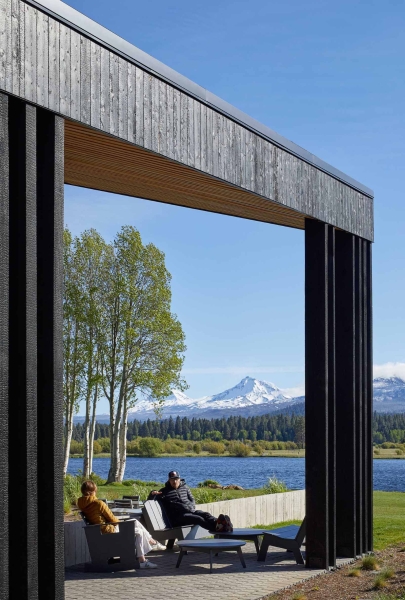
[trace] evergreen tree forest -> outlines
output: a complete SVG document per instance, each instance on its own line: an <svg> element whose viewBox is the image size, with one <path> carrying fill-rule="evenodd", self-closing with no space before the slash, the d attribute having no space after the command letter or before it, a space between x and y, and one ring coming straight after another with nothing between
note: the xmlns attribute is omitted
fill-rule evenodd
<svg viewBox="0 0 405 600"><path fill-rule="evenodd" d="M127 440L131 441L139 437L153 437L161 440L178 439L197 441L204 440L218 441L223 440L238 441L290 441L300 443L304 443L304 424L305 420L302 415L290 414L267 415L251 417L232 416L227 418L209 419L181 417L165 419L148 420L143 422L136 420L128 422ZM376 445L387 442L398 443L405 443L405 414L381 414L375 413L373 423L373 440ZM110 437L110 424L96 422L94 440ZM80 423L76 423L73 428L72 439L81 443L84 439L84 426Z"/></svg>

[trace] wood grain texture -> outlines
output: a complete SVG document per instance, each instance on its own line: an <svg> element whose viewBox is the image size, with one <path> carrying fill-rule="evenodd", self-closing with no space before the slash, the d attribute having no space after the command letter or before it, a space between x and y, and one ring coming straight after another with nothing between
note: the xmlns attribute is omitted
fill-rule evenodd
<svg viewBox="0 0 405 600"><path fill-rule="evenodd" d="M304 229L304 218L299 213L236 187L204 174L195 169L182 165L132 144L117 140L113 137L66 119L65 124L65 183L102 190L205 210Z"/></svg>
<svg viewBox="0 0 405 600"><path fill-rule="evenodd" d="M106 132L122 140L128 140L163 157L169 158L271 201L369 240L373 240L373 200L345 183L274 144L270 140L163 81L79 33L19 0L0 0L0 89L16 94L22 98L59 112L63 115ZM21 64L25 64L22 78Z"/></svg>

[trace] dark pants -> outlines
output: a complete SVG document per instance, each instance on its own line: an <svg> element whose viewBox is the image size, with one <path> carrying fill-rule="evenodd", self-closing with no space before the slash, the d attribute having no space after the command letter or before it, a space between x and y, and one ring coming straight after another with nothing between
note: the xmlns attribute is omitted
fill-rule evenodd
<svg viewBox="0 0 405 600"><path fill-rule="evenodd" d="M184 525L199 525L203 528L208 530L215 531L217 522L217 518L211 515L210 513L199 510L194 511L196 512L190 513L186 513L176 519L173 525L181 526ZM172 518L172 522L174 521Z"/></svg>

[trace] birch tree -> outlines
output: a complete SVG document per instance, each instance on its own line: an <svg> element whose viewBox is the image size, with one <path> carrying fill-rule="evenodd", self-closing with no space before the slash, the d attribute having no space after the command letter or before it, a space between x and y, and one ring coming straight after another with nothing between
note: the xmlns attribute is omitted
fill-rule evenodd
<svg viewBox="0 0 405 600"><path fill-rule="evenodd" d="M122 481L125 472L127 424L128 412L139 396L150 398L158 411L165 397L171 393L171 388L186 389L186 383L180 376L185 350L185 336L176 315L171 313L171 277L165 266L164 254L152 244L143 245L139 232L134 227L124 226L113 241L113 253L109 254L105 264L105 276L102 283L101 298L101 317L104 324L100 341L100 351L103 392L110 405L110 426L111 460L108 482Z"/></svg>
<svg viewBox="0 0 405 600"><path fill-rule="evenodd" d="M64 476L67 471L72 433L74 414L78 412L82 386L85 363L83 348L83 339L82 324L79 317L81 300L77 282L77 266L73 240L69 230L65 229L64 234L64 288L63 311L63 334L64 356L63 382L64 404Z"/></svg>
<svg viewBox="0 0 405 600"><path fill-rule="evenodd" d="M100 285L105 274L104 270L106 254L112 250L98 233L93 229L84 232L74 242L74 251L76 263L76 282L80 299L79 312L77 316L81 324L83 335L83 350L85 365L83 376L83 384L81 388L81 399L85 405L84 439L83 477L89 478L92 471L94 434L97 402L99 397L101 378L101 370L99 341L103 325L100 310Z"/></svg>

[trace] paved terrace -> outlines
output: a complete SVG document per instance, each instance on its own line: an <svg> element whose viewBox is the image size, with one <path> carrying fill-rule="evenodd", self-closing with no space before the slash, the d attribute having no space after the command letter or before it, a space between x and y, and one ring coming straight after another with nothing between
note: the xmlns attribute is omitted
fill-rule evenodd
<svg viewBox="0 0 405 600"><path fill-rule="evenodd" d="M153 552L149 555L152 561L158 564L158 569L145 571L141 570L105 574L85 573L83 567L73 567L66 571L66 600L101 600L113 598L117 600L149 600L153 598L171 600L179 600L179 589L184 598L185 592L188 600L258 600L272 593L313 577L324 572L323 570L310 570L296 564L289 553L270 547L266 563L257 561L253 543L247 542L243 550L247 568L243 569L236 552L222 553L213 559L213 573L209 574L209 558L207 554L190 552L185 556L179 569L175 568L179 552Z"/></svg>

